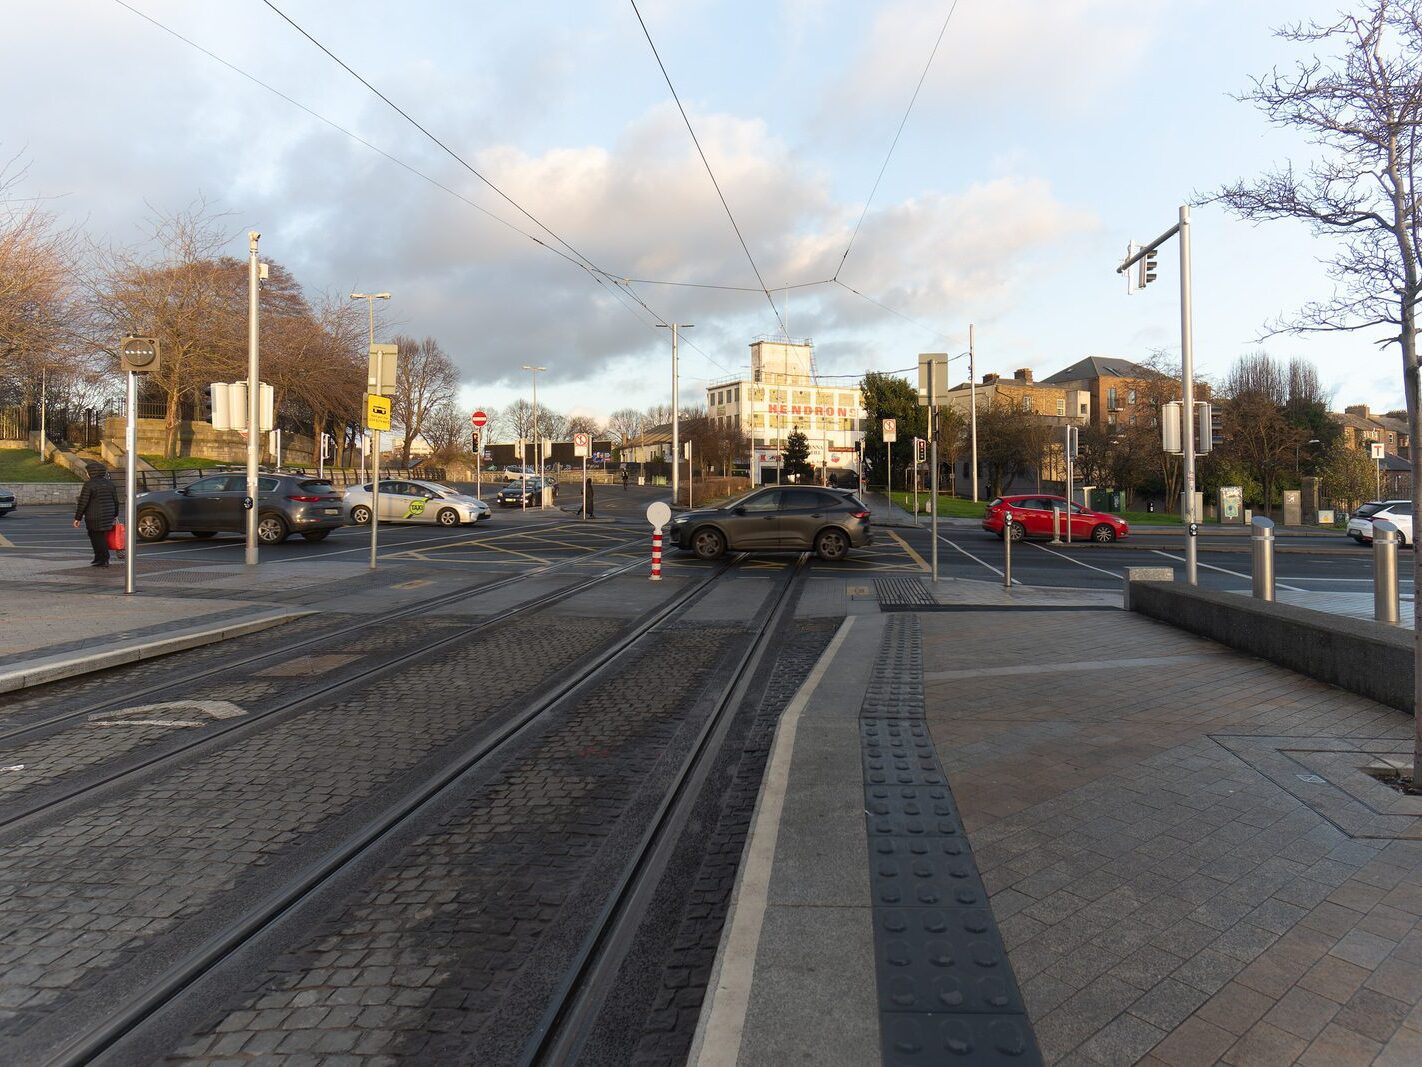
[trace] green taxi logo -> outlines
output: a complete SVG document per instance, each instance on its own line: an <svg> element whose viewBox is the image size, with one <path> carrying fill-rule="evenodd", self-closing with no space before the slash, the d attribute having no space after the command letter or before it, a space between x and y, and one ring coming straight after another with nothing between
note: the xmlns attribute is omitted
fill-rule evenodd
<svg viewBox="0 0 1422 1067"><path fill-rule="evenodd" d="M425 500L421 499L414 499L409 503L405 517L410 518L422 515L425 509Z"/></svg>

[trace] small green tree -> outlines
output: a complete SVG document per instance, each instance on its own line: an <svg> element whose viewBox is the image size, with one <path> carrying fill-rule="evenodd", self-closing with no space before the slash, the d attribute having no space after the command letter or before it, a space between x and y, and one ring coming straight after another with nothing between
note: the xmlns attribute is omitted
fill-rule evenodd
<svg viewBox="0 0 1422 1067"><path fill-rule="evenodd" d="M1377 490L1376 463L1366 451L1347 447L1340 440L1328 450L1320 466L1320 473L1323 495L1335 505L1351 513L1362 503L1373 498Z"/></svg>
<svg viewBox="0 0 1422 1067"><path fill-rule="evenodd" d="M786 446L782 454L784 475L796 481L807 481L813 477L813 469L809 463L810 451L809 443L805 434L796 428L787 437Z"/></svg>
<svg viewBox="0 0 1422 1067"><path fill-rule="evenodd" d="M912 462L912 438L927 436L927 408L919 405L916 387L899 376L872 371L863 376L861 388L866 415L864 434L865 458L872 469L871 476L875 483L884 484L889 449L883 443L882 420L892 418L897 420L897 442L893 448L893 485L900 489L908 485L906 470Z"/></svg>

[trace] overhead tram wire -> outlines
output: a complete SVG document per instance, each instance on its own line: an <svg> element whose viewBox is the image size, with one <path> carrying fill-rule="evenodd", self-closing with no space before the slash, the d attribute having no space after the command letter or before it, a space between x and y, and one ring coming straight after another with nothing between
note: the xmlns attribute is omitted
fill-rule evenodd
<svg viewBox="0 0 1422 1067"><path fill-rule="evenodd" d="M719 184L666 68L663 62L635 0L629 1L648 43L716 192L765 296L770 305L783 334L788 338L788 330L771 294L765 283Z"/></svg>
<svg viewBox="0 0 1422 1067"><path fill-rule="evenodd" d="M924 83L959 1L953 0L934 45L926 62L873 185L832 280L837 281L874 198Z"/></svg>

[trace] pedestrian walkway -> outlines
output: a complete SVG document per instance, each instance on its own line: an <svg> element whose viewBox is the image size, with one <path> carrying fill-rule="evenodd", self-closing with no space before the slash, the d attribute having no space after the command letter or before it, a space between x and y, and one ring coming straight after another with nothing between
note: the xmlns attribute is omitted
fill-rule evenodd
<svg viewBox="0 0 1422 1067"><path fill-rule="evenodd" d="M1410 759L1413 721L1406 715L1136 615L1034 599L1034 591L1000 590L996 603L970 583L939 584L937 609L849 618L780 725L692 1061L700 1064L1031 1063L1158 1065L1301 1063L1330 1066L1422 1064L1422 798L1405 797L1368 772L1377 764ZM915 778L904 798L915 810L876 808L875 771ZM889 838L912 836L919 848L905 856L880 846L876 821L899 819ZM911 702L922 686L922 730L887 705ZM987 923L971 899L979 883L990 900ZM883 891L902 881L899 907L886 907ZM955 830L971 847L951 854Z"/></svg>

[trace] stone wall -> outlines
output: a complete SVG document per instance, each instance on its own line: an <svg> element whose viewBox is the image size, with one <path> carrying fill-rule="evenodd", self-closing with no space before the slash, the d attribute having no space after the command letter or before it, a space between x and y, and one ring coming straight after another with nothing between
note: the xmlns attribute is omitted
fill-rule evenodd
<svg viewBox="0 0 1422 1067"><path fill-rule="evenodd" d="M196 456L227 464L245 464L247 456L247 443L238 431L218 431L206 422L185 422L178 424L177 451L178 456ZM124 466L126 420L119 416L105 420L102 444L102 453L106 462L113 466ZM139 418L137 428L137 450L139 454L162 455L166 447L167 436L164 420ZM314 465L313 441L308 435L283 434L282 462L289 465ZM264 436L262 462L271 462L270 443Z"/></svg>
<svg viewBox="0 0 1422 1067"><path fill-rule="evenodd" d="M82 483L76 482L64 483L10 483L6 487L15 493L17 502L20 506L56 504L71 505L75 504Z"/></svg>

